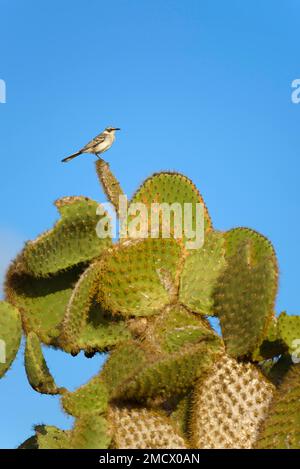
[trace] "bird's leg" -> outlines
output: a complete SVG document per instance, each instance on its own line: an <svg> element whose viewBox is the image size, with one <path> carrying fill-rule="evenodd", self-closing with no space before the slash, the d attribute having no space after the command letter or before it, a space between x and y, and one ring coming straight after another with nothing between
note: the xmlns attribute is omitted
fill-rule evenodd
<svg viewBox="0 0 300 469"><path fill-rule="evenodd" d="M103 161L104 161L99 155L99 153L96 153L96 155L98 159L98 160Z"/></svg>

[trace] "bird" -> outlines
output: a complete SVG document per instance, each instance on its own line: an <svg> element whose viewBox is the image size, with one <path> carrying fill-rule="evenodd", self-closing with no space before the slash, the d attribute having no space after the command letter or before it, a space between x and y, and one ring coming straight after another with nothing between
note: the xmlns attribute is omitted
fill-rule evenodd
<svg viewBox="0 0 300 469"><path fill-rule="evenodd" d="M106 127L103 132L99 134L82 148L78 151L63 159L62 162L67 162L80 155L84 153L95 154L99 158L99 154L100 154L106 151L111 147L115 140L115 131L120 130L120 128L112 127Z"/></svg>

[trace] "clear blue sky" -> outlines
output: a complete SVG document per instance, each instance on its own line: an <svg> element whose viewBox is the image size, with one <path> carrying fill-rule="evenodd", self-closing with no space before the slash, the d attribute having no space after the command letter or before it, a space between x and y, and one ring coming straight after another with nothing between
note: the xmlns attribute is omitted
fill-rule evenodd
<svg viewBox="0 0 300 469"><path fill-rule="evenodd" d="M291 102L291 82L300 76L299 42L300 20L300 5L298 0L226 0L117 0L113 2L98 0L44 0L0 0L0 76L7 84L7 104L0 104L1 204L0 235L0 267L1 273L26 239L30 239L51 226L57 215L52 203L58 196L82 194L100 201L105 201L93 170L93 157L82 157L65 166L60 163L61 158L77 149L109 124L122 127L117 141L107 156L129 197L144 178L155 171L168 169L180 171L192 178L204 196L216 228L225 230L235 226L249 226L267 235L276 247L280 265L280 288L277 305L278 312L285 309L291 314L299 313L299 269L300 259L299 236L299 146L300 106ZM31 390L25 378L22 352L0 384L1 412L0 447L15 447L31 434L31 426L40 422L69 428L73 421L60 412L58 398L42 396ZM102 358L70 357L63 353L47 350L49 365L59 384L73 388L84 382L99 369Z"/></svg>

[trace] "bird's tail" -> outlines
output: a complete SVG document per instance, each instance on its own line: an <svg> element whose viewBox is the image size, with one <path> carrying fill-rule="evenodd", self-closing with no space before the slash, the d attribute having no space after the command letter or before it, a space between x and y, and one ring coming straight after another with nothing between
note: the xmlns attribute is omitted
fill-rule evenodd
<svg viewBox="0 0 300 469"><path fill-rule="evenodd" d="M81 154L83 152L78 151L80 152L77 152L67 157L60 161L64 162L67 162L71 160Z"/></svg>

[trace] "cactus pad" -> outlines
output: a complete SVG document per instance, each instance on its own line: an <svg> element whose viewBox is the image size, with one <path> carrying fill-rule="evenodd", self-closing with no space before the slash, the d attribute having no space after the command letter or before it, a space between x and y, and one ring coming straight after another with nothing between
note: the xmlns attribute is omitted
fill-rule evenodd
<svg viewBox="0 0 300 469"><path fill-rule="evenodd" d="M170 420L163 415L153 411L142 408L112 406L109 411L109 420L113 437L113 447L120 449L183 449L188 448L183 438L174 428Z"/></svg>
<svg viewBox="0 0 300 469"><path fill-rule="evenodd" d="M260 449L300 449L300 364L292 366L286 375L282 383L276 392L270 407L269 414L262 426L262 429L257 442L256 447Z"/></svg>
<svg viewBox="0 0 300 469"><path fill-rule="evenodd" d="M160 347L163 352L171 353L176 352L185 346L195 344L206 338L211 338L215 336L209 324L203 319L195 314L192 313L182 306L175 304L177 305L168 306L161 312L159 316L155 317L153 321L148 323L144 336L149 338L155 345Z"/></svg>
<svg viewBox="0 0 300 469"><path fill-rule="evenodd" d="M58 394L64 391L61 387L61 389L57 387L51 374L50 373L43 355L42 349L39 340L37 336L34 332L30 332L26 338L25 357L25 367L28 380L33 389L41 393L46 394Z"/></svg>
<svg viewBox="0 0 300 469"><path fill-rule="evenodd" d="M216 362L209 375L197 384L194 391L191 424L192 445L197 448L230 448L234 449L245 448L251 448L257 438L259 427L267 414L268 406L272 398L274 388L252 364L239 363L232 359L224 356L220 361Z"/></svg>
<svg viewBox="0 0 300 469"><path fill-rule="evenodd" d="M101 261L101 282L99 283L98 300L104 309L109 311L127 316L145 316L155 314L171 301L172 295L167 287L161 274L162 270L168 272L173 283L178 286L179 276L183 261L183 251L181 245L173 239L153 239L150 238L119 245L109 251Z"/></svg>
<svg viewBox="0 0 300 469"><path fill-rule="evenodd" d="M181 276L179 298L181 302L193 311L206 315L214 315L214 303L213 294L220 274L225 265L225 241L222 233L212 231L206 234L204 245L199 249L190 251L185 261L184 268Z"/></svg>
<svg viewBox="0 0 300 469"><path fill-rule="evenodd" d="M80 417L92 414L98 414L106 410L108 402L108 395L107 388L101 376L97 375L88 382L88 383L82 386L73 392L66 392L62 398L62 406L67 413L76 417Z"/></svg>
<svg viewBox="0 0 300 469"><path fill-rule="evenodd" d="M197 344L182 348L179 352L172 354L155 356L155 352L148 349L149 361L138 374L125 382L120 388L120 392L119 399L123 395L127 399L140 401L157 396L161 397L165 399L173 395L179 395L187 391L193 385L196 380L209 370L220 353L220 345L217 338L213 338L204 340Z"/></svg>
<svg viewBox="0 0 300 469"><path fill-rule="evenodd" d="M191 204L192 210L191 229L196 230L196 204L202 204L204 208L204 230L209 231L212 227L211 219L202 197L192 181L182 174L169 172L161 172L154 175L144 181L144 182L134 195L130 203L144 203L148 210L149 224L149 232L151 231L150 218L152 204L164 204L164 203L172 205L174 203L180 204L181 208L184 208L184 204ZM182 211L183 217L182 216L183 224L188 222L184 215L184 211ZM171 227L174 219L171 214ZM163 227L160 223L160 229Z"/></svg>
<svg viewBox="0 0 300 469"><path fill-rule="evenodd" d="M100 159L95 162L96 167L96 171L100 182L108 199L113 205L118 213L119 211L119 197L123 195L123 192L119 183L111 171L108 163L101 159Z"/></svg>
<svg viewBox="0 0 300 469"><path fill-rule="evenodd" d="M19 313L17 309L8 303L0 300L0 377L4 375L11 365L18 351L20 343L21 337L21 321Z"/></svg>
<svg viewBox="0 0 300 469"><path fill-rule="evenodd" d="M5 287L6 299L20 310L24 329L26 333L34 331L42 342L46 344L57 346L57 339L60 333L60 324L63 319L64 313L70 297L72 293L72 289L82 271L83 266L77 266L65 272L62 272L48 278L35 278L23 272L21 267L21 273L18 268L19 264L18 260L11 265L7 274Z"/></svg>
<svg viewBox="0 0 300 469"><path fill-rule="evenodd" d="M278 319L278 326L279 336L281 340L285 343L288 348L290 353L296 355L300 360L300 316L290 316L285 313L281 313Z"/></svg>
<svg viewBox="0 0 300 469"><path fill-rule="evenodd" d="M230 356L235 357L246 355L255 350L263 340L266 334L274 313L274 306L277 289L277 262L273 248L267 239L252 230L241 228L229 231L225 234L226 242L226 265L218 280L214 295L215 305L214 304L215 314L219 317L227 352Z"/></svg>
<svg viewBox="0 0 300 469"><path fill-rule="evenodd" d="M111 439L109 435L109 431L106 419L102 416L98 415L88 415L76 420L75 424L70 436L70 444L72 448L81 449L105 449L109 446Z"/></svg>
<svg viewBox="0 0 300 469"><path fill-rule="evenodd" d="M80 350L83 350L88 353L101 352L106 352L115 347L118 343L131 338L131 333L125 321L118 317L112 317L112 315L102 310L101 306L95 302L91 307L87 321L76 341L72 346L66 345L62 348L67 349L71 348L71 352L75 353Z"/></svg>
<svg viewBox="0 0 300 469"><path fill-rule="evenodd" d="M85 270L74 287L72 294L67 305L62 326L62 331L60 341L73 350L80 334L87 324L89 311L90 311L92 303L97 291L97 285L99 282L100 269L99 268L99 263L93 263Z"/></svg>
<svg viewBox="0 0 300 469"><path fill-rule="evenodd" d="M24 269L30 274L36 277L44 277L83 262L88 261L98 256L107 248L111 245L111 238L98 238L96 231L96 227L100 218L97 214L98 203L85 197L66 197L55 202L60 213L61 217L53 229L43 234L33 241L27 243L22 254Z"/></svg>
<svg viewBox="0 0 300 469"><path fill-rule="evenodd" d="M70 449L70 431L65 431L61 430L56 427L52 426L39 425L35 427L36 434L35 439L38 449Z"/></svg>

